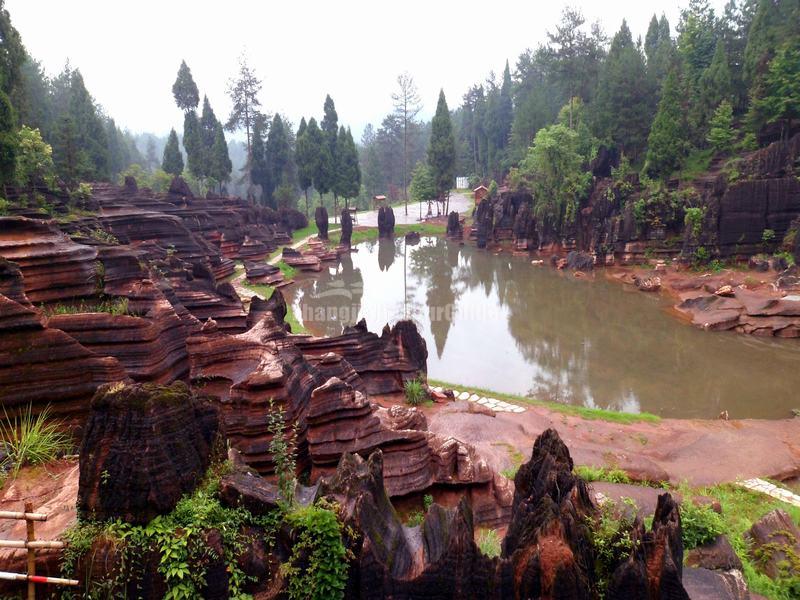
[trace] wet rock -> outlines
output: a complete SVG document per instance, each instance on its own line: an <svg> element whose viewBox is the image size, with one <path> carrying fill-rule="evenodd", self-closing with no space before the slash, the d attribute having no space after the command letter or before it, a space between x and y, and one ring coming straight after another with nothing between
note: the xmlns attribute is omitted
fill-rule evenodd
<svg viewBox="0 0 800 600"><path fill-rule="evenodd" d="M743 567L741 561L725 535L720 535L712 543L702 546L693 549L687 553L686 562L687 566L714 570L737 570L741 571Z"/></svg>
<svg viewBox="0 0 800 600"><path fill-rule="evenodd" d="M283 247L282 260L288 265L299 269L302 271L309 271L316 272L320 271L322 267L320 258L313 253L303 253L290 247Z"/></svg>
<svg viewBox="0 0 800 600"><path fill-rule="evenodd" d="M629 598L658 599L665 598L690 600L682 583L683 549L680 518L678 505L668 493L659 496L653 520L652 530L646 532L641 520L637 518L631 536L633 547L630 555L613 573L606 597L621 600Z"/></svg>
<svg viewBox="0 0 800 600"><path fill-rule="evenodd" d="M318 232L318 237L323 240L328 240L328 228L329 218L327 210L324 206L318 206L315 210L315 221Z"/></svg>
<svg viewBox="0 0 800 600"><path fill-rule="evenodd" d="M418 231L410 231L405 234L404 240L405 239L406 244L411 245L415 245L421 241L421 237Z"/></svg>
<svg viewBox="0 0 800 600"><path fill-rule="evenodd" d="M94 396L80 451L80 479L78 495L78 512L84 518L96 520L120 519L133 524L145 524L158 515L170 512L184 494L191 493L205 474L211 462L220 431L218 412L212 403L194 396L184 384L178 382L168 387L145 384L126 385L113 384L102 387Z"/></svg>
<svg viewBox="0 0 800 600"><path fill-rule="evenodd" d="M452 210L448 216L446 234L449 239L459 240L463 238L463 228L458 213Z"/></svg>
<svg viewBox="0 0 800 600"><path fill-rule="evenodd" d="M634 284L639 291L653 292L658 291L661 287L661 279L659 276L643 277L636 276L634 279Z"/></svg>
<svg viewBox="0 0 800 600"><path fill-rule="evenodd" d="M752 526L746 535L750 542L749 553L758 570L773 579L795 577L800 576L800 530L789 515L784 511L777 509L768 513Z"/></svg>
<svg viewBox="0 0 800 600"><path fill-rule="evenodd" d="M716 571L703 568L688 567L684 569L682 582L688 596L692 600L750 600L751 596L741 571Z"/></svg>
<svg viewBox="0 0 800 600"><path fill-rule="evenodd" d="M223 477L220 482L220 500L226 506L233 508L244 507L253 515L264 515L278 508L280 494L277 486L262 477L245 472L240 471Z"/></svg>
<svg viewBox="0 0 800 600"><path fill-rule="evenodd" d="M585 272L594 270L594 259L592 255L587 253L574 251L570 251L566 257L566 261L565 268L575 271L583 271Z"/></svg>
<svg viewBox="0 0 800 600"><path fill-rule="evenodd" d="M390 238L394 236L395 220L395 215L391 206L381 206L378 210L377 223L378 221L379 238Z"/></svg>
<svg viewBox="0 0 800 600"><path fill-rule="evenodd" d="M351 240L353 228L353 223L351 214L349 210L343 208L341 215L341 233L340 244L345 248L351 248Z"/></svg>
<svg viewBox="0 0 800 600"><path fill-rule="evenodd" d="M752 270L759 272L767 272L770 268L769 261L755 256L751 256L748 262L748 267Z"/></svg>

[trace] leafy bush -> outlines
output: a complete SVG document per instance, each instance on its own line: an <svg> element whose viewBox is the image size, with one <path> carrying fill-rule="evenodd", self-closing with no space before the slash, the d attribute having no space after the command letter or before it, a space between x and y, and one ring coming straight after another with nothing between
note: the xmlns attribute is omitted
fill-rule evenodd
<svg viewBox="0 0 800 600"><path fill-rule="evenodd" d="M332 600L344 598L344 591L348 572L347 563L350 556L343 542L344 527L337 517L335 506L322 501L316 505L298 509L286 515L285 520L293 529L296 535L290 559L281 566L281 572L288 582L288 596L290 600Z"/></svg>
<svg viewBox="0 0 800 600"><path fill-rule="evenodd" d="M633 541L630 534L633 526L633 519L631 515L635 514L635 510L622 510L614 501L607 501L600 506L599 515L596 520L586 523L595 553L595 570L601 590L606 588L613 572L619 563L630 555L633 549ZM633 501L624 501L626 505Z"/></svg>
<svg viewBox="0 0 800 600"><path fill-rule="evenodd" d="M62 430L62 424L58 421L50 419L50 410L49 405L37 415L32 414L32 407L30 405L18 416L10 417L4 407L4 418L0 423L0 436L6 456L0 463L0 468L5 471L10 471L15 477L22 466L44 464L54 460L71 448L71 438Z"/></svg>
<svg viewBox="0 0 800 600"><path fill-rule="evenodd" d="M722 517L708 505L698 505L688 499L680 505L680 510L684 548L688 550L712 542L726 530Z"/></svg>
<svg viewBox="0 0 800 600"><path fill-rule="evenodd" d="M267 430L273 436L268 447L273 457L280 495L280 501L285 509L293 506L296 484L296 430L292 430L291 438L286 435L286 427L284 411L276 407L270 398L267 419Z"/></svg>
<svg viewBox="0 0 800 600"><path fill-rule="evenodd" d="M404 524L409 527L418 527L424 522L425 512L416 510L409 513Z"/></svg>
<svg viewBox="0 0 800 600"><path fill-rule="evenodd" d="M703 246L699 246L695 251L693 261L695 266L699 266L704 265L709 261L711 256L709 251Z"/></svg>
<svg viewBox="0 0 800 600"><path fill-rule="evenodd" d="M684 220L685 224L691 226L693 237L698 238L702 231L702 223L705 210L698 207L690 207L686 208Z"/></svg>
<svg viewBox="0 0 800 600"><path fill-rule="evenodd" d="M477 544L482 554L490 558L500 557L501 551L501 541L497 531L490 529L485 529L480 531L478 535Z"/></svg>
<svg viewBox="0 0 800 600"><path fill-rule="evenodd" d="M124 297L117 298L100 298L96 300L81 300L76 303L68 304L42 305L41 308L46 316L91 313L108 313L112 315L130 315L128 298Z"/></svg>
<svg viewBox="0 0 800 600"><path fill-rule="evenodd" d="M776 236L775 231L771 229L764 229L762 233L762 241L764 244L768 244L774 240Z"/></svg>
<svg viewBox="0 0 800 600"><path fill-rule="evenodd" d="M409 380L404 383L405 398L407 403L412 406L419 406L426 400L427 396L423 383L416 379Z"/></svg>
<svg viewBox="0 0 800 600"><path fill-rule="evenodd" d="M10 204L9 201L4 198L0 198L0 216L4 216L9 214L9 212L8 208Z"/></svg>

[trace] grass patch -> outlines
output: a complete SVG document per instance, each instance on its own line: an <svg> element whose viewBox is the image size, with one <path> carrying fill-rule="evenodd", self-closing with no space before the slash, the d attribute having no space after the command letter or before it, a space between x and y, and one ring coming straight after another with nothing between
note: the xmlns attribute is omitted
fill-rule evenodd
<svg viewBox="0 0 800 600"><path fill-rule="evenodd" d="M476 542L481 552L486 556L490 558L500 557L501 551L501 540L497 532L491 529L483 529L479 531Z"/></svg>
<svg viewBox="0 0 800 600"><path fill-rule="evenodd" d="M419 223L408 225L396 225L395 230L395 237L401 237L412 231L416 231L422 236L431 236L444 235L446 232L446 225L435 223ZM353 230L351 238L351 245L355 245L362 242L369 241L373 241L378 239L378 229L375 227L358 227ZM330 238L332 243L339 244L341 239L341 231L331 233Z"/></svg>
<svg viewBox="0 0 800 600"><path fill-rule="evenodd" d="M631 484L632 481L625 471L615 467L611 468L600 467L596 467L585 465L578 465L573 468L574 473L583 479L587 482L592 482L599 481L613 483Z"/></svg>
<svg viewBox="0 0 800 600"><path fill-rule="evenodd" d="M513 480L520 466L525 460L525 456L509 443L505 442L493 442L492 446L503 446L509 454L510 459L512 463L512 466L501 471L501 474L508 479Z"/></svg>
<svg viewBox="0 0 800 600"><path fill-rule="evenodd" d="M264 284L258 284L252 283L246 280L242 280L242 286L265 299L269 299L275 291L275 287ZM294 314L290 306L287 305L287 312L284 321L290 325L292 333L308 333L307 329L299 321Z"/></svg>
<svg viewBox="0 0 800 600"><path fill-rule="evenodd" d="M590 420L600 420L623 424L639 423L640 422L659 423L662 419L656 415L644 412L640 413L629 413L619 412L602 409L588 408L553 402L548 402L522 396L498 392L482 388L478 388L470 386L469 390L478 394L499 399L518 404L525 404L542 407L557 412ZM429 379L429 385L464 390L464 386L436 380Z"/></svg>
<svg viewBox="0 0 800 600"><path fill-rule="evenodd" d="M427 398L427 394L424 387L423 383L417 379L404 381L404 390L406 403L412 406L421 406Z"/></svg>
<svg viewBox="0 0 800 600"><path fill-rule="evenodd" d="M41 305L40 308L47 317L58 315L63 315L87 313L107 313L113 315L129 315L128 298L124 297L92 300L81 300L76 303L60 303L48 305Z"/></svg>
<svg viewBox="0 0 800 600"><path fill-rule="evenodd" d="M712 149L697 150L689 154L686 158L682 167L677 174L678 178L682 181L688 181L696 179L707 171L711 162L714 152L713 148Z"/></svg>
<svg viewBox="0 0 800 600"><path fill-rule="evenodd" d="M285 279L288 280L293 279L296 275L297 269L289 265L282 260L275 264L281 271Z"/></svg>
<svg viewBox="0 0 800 600"><path fill-rule="evenodd" d="M0 437L6 456L0 465L3 471L9 471L15 477L20 468L27 465L36 465L45 464L54 460L71 449L72 444L69 435L63 431L60 421L50 419L50 407L48 406L37 415L32 415L32 409L30 405L18 416L10 417L4 407L4 418L0 423Z"/></svg>
<svg viewBox="0 0 800 600"><path fill-rule="evenodd" d="M722 507L719 528L728 538L734 549L742 561L744 575L750 590L774 600L789 600L796 597L800 586L799 578L773 580L756 570L756 565L747 553L748 547L744 535L756 521L772 510L781 509L788 513L794 522L800 526L800 508L789 505L776 499L729 484L724 484L692 490L696 494L704 495L718 500ZM681 517L685 529L687 516L691 518L692 509L686 510L682 506Z"/></svg>

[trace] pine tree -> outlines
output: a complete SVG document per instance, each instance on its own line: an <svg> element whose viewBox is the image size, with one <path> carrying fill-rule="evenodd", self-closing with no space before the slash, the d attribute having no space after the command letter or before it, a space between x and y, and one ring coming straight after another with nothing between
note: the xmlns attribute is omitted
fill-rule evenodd
<svg viewBox="0 0 800 600"><path fill-rule="evenodd" d="M610 140L635 161L644 149L651 117L650 106L651 90L646 72L644 60L639 49L634 43L627 23L623 20L622 26L613 39L600 78L596 100L595 113L596 129L599 137Z"/></svg>
<svg viewBox="0 0 800 600"><path fill-rule="evenodd" d="M66 111L59 121L56 129L53 147L53 155L58 174L70 186L90 178L92 166L86 153L81 146L74 122Z"/></svg>
<svg viewBox="0 0 800 600"><path fill-rule="evenodd" d="M203 97L203 107L199 123L197 138L199 141L198 154L200 161L200 174L201 179L205 177L213 177L210 172L214 169L215 153L214 147L217 142L217 133L221 126L211 106L207 96Z"/></svg>
<svg viewBox="0 0 800 600"><path fill-rule="evenodd" d="M70 76L69 101L68 111L75 131L78 146L84 153L88 161L89 170L83 175L87 178L94 180L101 180L109 178L109 158L107 133L94 101L85 86L84 81L79 71L75 69Z"/></svg>
<svg viewBox="0 0 800 600"><path fill-rule="evenodd" d="M732 97L731 76L724 44L720 39L716 46L714 57L710 65L702 74L699 81L699 95L697 99L695 110L695 121L697 125L698 134L703 136L707 128L706 124L718 106L724 101L730 101Z"/></svg>
<svg viewBox="0 0 800 600"><path fill-rule="evenodd" d="M707 137L707 141L716 152L724 152L730 149L735 136L732 125L733 121L733 110L729 101L723 100L716 109L710 121L710 129Z"/></svg>
<svg viewBox="0 0 800 600"><path fill-rule="evenodd" d="M794 122L800 118L800 37L795 37L793 41L782 46L770 63L767 71L761 79L760 84L755 87L748 121L752 130L756 133L765 125L780 122L783 139L792 131Z"/></svg>
<svg viewBox="0 0 800 600"><path fill-rule="evenodd" d="M197 85L194 81L190 70L185 61L186 60L182 60L176 80L173 85L172 90L176 104L180 109L186 113L196 109L199 103L199 93Z"/></svg>
<svg viewBox="0 0 800 600"><path fill-rule="evenodd" d="M652 177L666 178L679 168L688 146L685 109L682 103L682 90L678 74L673 69L665 80L657 113L654 119L648 139L648 148L645 167L646 172Z"/></svg>
<svg viewBox="0 0 800 600"><path fill-rule="evenodd" d="M184 167L184 162L180 150L178 138L174 128L170 132L164 151L161 168L167 173L177 176L182 174Z"/></svg>
<svg viewBox="0 0 800 600"><path fill-rule="evenodd" d="M217 123L214 135L214 141L210 151L210 159L208 171L208 176L219 184L220 193L222 193L223 184L229 181L232 168L232 164L229 157L228 148L224 135L223 129L221 124Z"/></svg>
<svg viewBox="0 0 800 600"><path fill-rule="evenodd" d="M448 193L453 184L455 172L455 144L449 112L443 90L440 90L436 112L431 123L431 136L428 149L428 161L433 173L439 201L446 201ZM444 212L447 212L447 205Z"/></svg>
<svg viewBox="0 0 800 600"><path fill-rule="evenodd" d="M394 105L394 115L402 122L403 132L403 154L402 158L403 168L402 178L403 196L405 203L405 214L408 215L408 197L407 193L408 179L409 143L409 137L415 126L414 120L421 109L420 98L412 77L407 72L398 76L397 81L399 89L392 97Z"/></svg>
<svg viewBox="0 0 800 600"><path fill-rule="evenodd" d="M232 110L225 127L229 131L235 131L241 128L245 129L246 137L248 165L252 157L252 132L255 122L259 115L261 104L258 95L262 87L262 82L256 76L255 72L248 64L246 55L242 55L239 59L239 72L237 78L228 81L228 94L232 102Z"/></svg>

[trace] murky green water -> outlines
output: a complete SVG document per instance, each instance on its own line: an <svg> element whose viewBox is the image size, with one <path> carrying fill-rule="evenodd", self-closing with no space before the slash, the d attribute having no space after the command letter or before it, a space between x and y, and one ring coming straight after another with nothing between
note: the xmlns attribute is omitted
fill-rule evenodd
<svg viewBox="0 0 800 600"><path fill-rule="evenodd" d="M431 378L568 403L632 412L645 411L665 416L714 418L725 409L733 417L785 417L800 406L800 341L774 340L723 332L704 332L680 322L665 312L670 303L657 295L628 290L597 275L594 281L580 280L545 267L534 267L525 258L491 254L436 238L424 238L419 245L406 247L403 240L364 243L337 265L312 278L301 277L286 297L308 329L318 335L338 335L342 326L366 317L370 329L379 332L384 323L407 317L416 321L429 347L428 371Z"/></svg>

